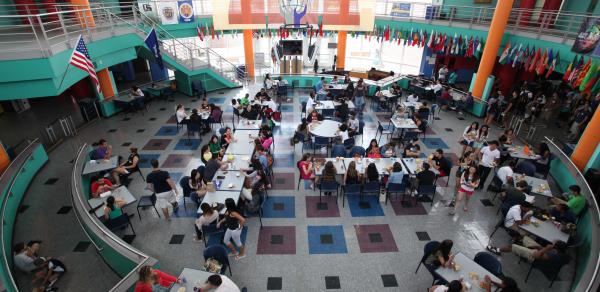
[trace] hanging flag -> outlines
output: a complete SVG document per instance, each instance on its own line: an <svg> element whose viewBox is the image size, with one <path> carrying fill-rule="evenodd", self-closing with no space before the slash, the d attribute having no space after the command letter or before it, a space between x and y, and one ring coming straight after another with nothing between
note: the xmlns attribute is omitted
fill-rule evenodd
<svg viewBox="0 0 600 292"><path fill-rule="evenodd" d="M483 39L482 39L478 41L478 43L477 48L475 52L475 57L478 59L480 59L484 45L484 43Z"/></svg>
<svg viewBox="0 0 600 292"><path fill-rule="evenodd" d="M432 31L430 35L429 39L427 43L427 47L430 49L434 48L433 47L433 39L435 38L435 34L433 30Z"/></svg>
<svg viewBox="0 0 600 292"><path fill-rule="evenodd" d="M201 25L197 25L197 32L198 36L202 42L203 40L204 42L204 34L203 29L199 26Z"/></svg>
<svg viewBox="0 0 600 292"><path fill-rule="evenodd" d="M389 41L390 37L390 27L389 25L385 28L384 35L385 41Z"/></svg>
<svg viewBox="0 0 600 292"><path fill-rule="evenodd" d="M569 78L573 68L574 64L577 64L577 56L576 54L574 58L567 68L563 76L563 79L561 79L565 82L568 82Z"/></svg>
<svg viewBox="0 0 600 292"><path fill-rule="evenodd" d="M541 56L541 50L542 49L538 48L534 55L533 55L531 63L529 66L530 67L525 69L528 70L526 71L533 72L538 64L539 60Z"/></svg>
<svg viewBox="0 0 600 292"><path fill-rule="evenodd" d="M92 61L82 36L80 35L76 46L68 62L68 64L72 65L77 68L81 69L82 71L87 72L95 85L97 92L101 93L100 83L96 74L95 68ZM162 69L162 60L160 57L160 53L158 53L159 57L156 61ZM156 34L153 27L150 33L153 33L155 39L156 38ZM154 47L148 46L152 51ZM158 50L158 46L154 46L157 48ZM155 42L158 44L158 41Z"/></svg>
<svg viewBox="0 0 600 292"><path fill-rule="evenodd" d="M513 58L512 65L513 68L515 68L521 57L522 51L521 52L522 47L522 43L521 42L516 50L515 54Z"/></svg>
<svg viewBox="0 0 600 292"><path fill-rule="evenodd" d="M510 51L511 47L510 41L508 41L499 59L499 63L504 65L509 54L509 49Z"/></svg>
<svg viewBox="0 0 600 292"><path fill-rule="evenodd" d="M593 68L588 72L588 76L585 77L581 84L579 90L585 93L590 93L593 87L597 82L600 74L600 68L597 64L593 66Z"/></svg>
<svg viewBox="0 0 600 292"><path fill-rule="evenodd" d="M548 78L555 69L558 64L559 60L559 52L557 51L555 56L553 56L550 67L549 67L545 77Z"/></svg>
<svg viewBox="0 0 600 292"><path fill-rule="evenodd" d="M323 23L321 18L319 21L319 26L318 24L319 30L319 34L322 38L324 34L323 33Z"/></svg>
<svg viewBox="0 0 600 292"><path fill-rule="evenodd" d="M425 47L427 36L427 34L425 30L422 30L421 33L420 42L419 47Z"/></svg>
<svg viewBox="0 0 600 292"><path fill-rule="evenodd" d="M211 33L211 36L213 40L215 39L215 35L214 26L211 25L210 29Z"/></svg>
<svg viewBox="0 0 600 292"><path fill-rule="evenodd" d="M570 73L567 80L568 80L569 83L571 83L578 73L583 67L584 63L584 58L582 55L573 65L572 71Z"/></svg>
<svg viewBox="0 0 600 292"><path fill-rule="evenodd" d="M545 71L547 63L548 53L548 49L546 48L544 52L544 53L539 60L535 72L536 70L537 75L542 75Z"/></svg>
<svg viewBox="0 0 600 292"><path fill-rule="evenodd" d="M579 87L583 79L589 70L591 66L591 60L592 58L590 56L582 69L581 69L576 77L573 82L573 87Z"/></svg>

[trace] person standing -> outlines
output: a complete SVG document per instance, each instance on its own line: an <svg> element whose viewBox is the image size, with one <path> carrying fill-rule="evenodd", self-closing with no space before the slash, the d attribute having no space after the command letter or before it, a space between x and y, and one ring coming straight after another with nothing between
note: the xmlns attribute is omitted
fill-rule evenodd
<svg viewBox="0 0 600 292"><path fill-rule="evenodd" d="M225 206L227 210L225 211L224 218L220 220L217 224L217 230L223 223L226 229L223 241L231 251L237 261L245 257L245 248L241 240L241 234L246 220L241 214L236 205L235 201L231 198L227 198L225 201ZM231 243L232 239L240 249L239 253Z"/></svg>
<svg viewBox="0 0 600 292"><path fill-rule="evenodd" d="M152 172L148 174L146 180L148 189L154 192L156 196L156 205L161 208L166 220L170 221L168 206L170 203L173 207L173 213L177 213L178 207L177 198L179 194L175 184L167 171L159 169L159 164L158 160L154 159L151 162Z"/></svg>
<svg viewBox="0 0 600 292"><path fill-rule="evenodd" d="M498 145L498 141L492 141L487 144L489 145L482 148L479 154L479 170L480 182L477 189L482 189L490 172L492 168L496 166L497 161L500 157L500 151L497 149Z"/></svg>
<svg viewBox="0 0 600 292"><path fill-rule="evenodd" d="M313 67L315 74L319 74L318 73L319 66L318 59L315 59L314 65Z"/></svg>
<svg viewBox="0 0 600 292"><path fill-rule="evenodd" d="M448 68L444 65L442 65L438 72L438 81L443 82L447 81L446 80L446 77L448 73Z"/></svg>
<svg viewBox="0 0 600 292"><path fill-rule="evenodd" d="M467 171L464 171L461 177L460 183L460 187L457 195L454 209L450 211L450 215L454 215L459 206L459 205L462 200L462 198L466 196L463 211L468 212L468 203L470 198L473 194L476 188L480 183L479 178L477 174L477 168L473 166L470 166Z"/></svg>

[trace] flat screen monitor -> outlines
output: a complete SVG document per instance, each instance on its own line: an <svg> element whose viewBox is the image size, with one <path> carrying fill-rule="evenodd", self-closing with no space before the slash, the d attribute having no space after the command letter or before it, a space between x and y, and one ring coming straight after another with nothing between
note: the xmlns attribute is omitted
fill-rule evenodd
<svg viewBox="0 0 600 292"><path fill-rule="evenodd" d="M302 40L283 40L282 39L281 44L283 48L283 55L302 55Z"/></svg>

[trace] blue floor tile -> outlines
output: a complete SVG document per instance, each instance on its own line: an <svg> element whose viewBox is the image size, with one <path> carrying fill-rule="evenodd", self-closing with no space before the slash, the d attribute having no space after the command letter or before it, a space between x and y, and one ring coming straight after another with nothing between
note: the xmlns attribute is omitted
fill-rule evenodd
<svg viewBox="0 0 600 292"><path fill-rule="evenodd" d="M299 101L300 103L307 102L308 100L308 96L301 96L303 97L299 97Z"/></svg>
<svg viewBox="0 0 600 292"><path fill-rule="evenodd" d="M432 149L439 149L437 148L444 149L449 149L448 145L440 138L422 138L421 141L427 148Z"/></svg>
<svg viewBox="0 0 600 292"><path fill-rule="evenodd" d="M156 132L155 136L175 136L178 134L177 130L177 126L163 126Z"/></svg>
<svg viewBox="0 0 600 292"><path fill-rule="evenodd" d="M366 123L373 123L374 121L372 117L368 114L364 114L366 115L363 115L363 121Z"/></svg>
<svg viewBox="0 0 600 292"><path fill-rule="evenodd" d="M179 185L179 182L181 178L183 175L183 173L179 172L169 172L171 178L176 185ZM187 175L189 175L188 173Z"/></svg>
<svg viewBox="0 0 600 292"><path fill-rule="evenodd" d="M290 168L295 167L294 153L290 153L288 154L275 154L274 157L274 168Z"/></svg>
<svg viewBox="0 0 600 292"><path fill-rule="evenodd" d="M160 155L161 154L139 154L140 158L139 164L140 168L151 168L150 162L154 159L159 159Z"/></svg>
<svg viewBox="0 0 600 292"><path fill-rule="evenodd" d="M338 225L336 226L307 226L309 250L309 254L335 254L346 253L348 252L344 235L343 226Z"/></svg>
<svg viewBox="0 0 600 292"><path fill-rule="evenodd" d="M289 105L287 104L285 105L281 105L280 110L282 112L293 112L293 107L294 109L293 105Z"/></svg>
<svg viewBox="0 0 600 292"><path fill-rule="evenodd" d="M295 218L295 198L292 196L269 196L269 198L265 201L263 209L263 218Z"/></svg>
<svg viewBox="0 0 600 292"><path fill-rule="evenodd" d="M200 146L202 139L191 139L183 138L178 141L178 142L175 147L174 150L197 150Z"/></svg>
<svg viewBox="0 0 600 292"><path fill-rule="evenodd" d="M359 196L348 196L347 199L350 209L352 217L363 217L380 216L384 216L384 213L381 207L378 196L372 195L363 196L363 202L361 202Z"/></svg>
<svg viewBox="0 0 600 292"><path fill-rule="evenodd" d="M220 97L210 97L212 98L208 98L208 103L211 104L219 105L219 106L223 104L226 98Z"/></svg>

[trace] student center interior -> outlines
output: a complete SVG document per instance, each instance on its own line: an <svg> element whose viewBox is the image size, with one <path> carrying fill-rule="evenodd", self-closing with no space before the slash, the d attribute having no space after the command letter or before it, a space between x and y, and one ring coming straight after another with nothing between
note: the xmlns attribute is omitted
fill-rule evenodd
<svg viewBox="0 0 600 292"><path fill-rule="evenodd" d="M598 291L600 280L600 171L600 3L590 0L141 0L133 2L101 0L0 0L0 240L0 283L3 291L426 291Z"/></svg>

